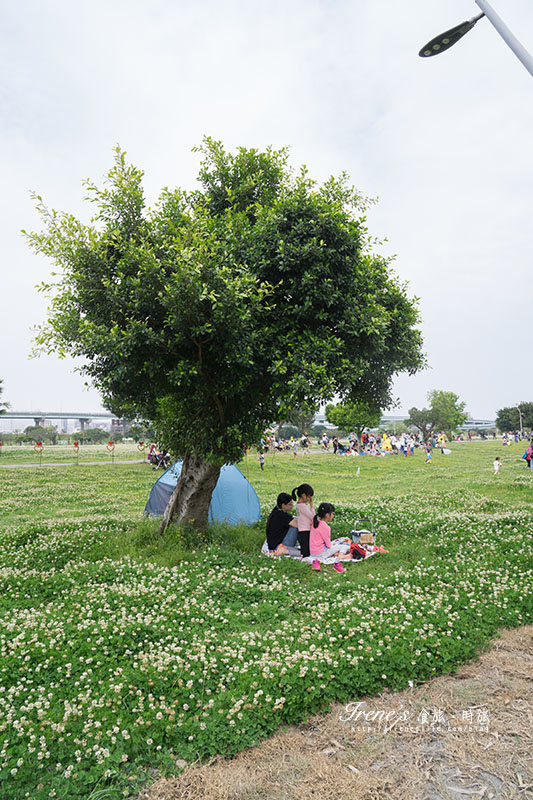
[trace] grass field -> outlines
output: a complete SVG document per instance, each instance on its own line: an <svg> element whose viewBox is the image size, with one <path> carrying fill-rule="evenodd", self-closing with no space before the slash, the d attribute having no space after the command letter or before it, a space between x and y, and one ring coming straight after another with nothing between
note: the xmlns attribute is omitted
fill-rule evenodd
<svg viewBox="0 0 533 800"><path fill-rule="evenodd" d="M349 458L317 453L306 459L288 454L268 455L263 473L254 454L239 465L258 492L265 516L279 494L304 481L313 484L316 501L329 500L337 506L332 534L346 535L357 516L371 516L388 553L348 567L342 576L325 567L320 574L295 561L267 559L258 553L264 537L264 523L248 528L212 528L202 540L191 530L173 529L161 540L154 523L140 519L155 473L146 463L119 464L142 457L134 447L117 447L114 464L105 450L68 466L72 448L50 448L58 463L22 467L20 448L2 448L0 467L0 742L0 797L38 800L49 797L100 800L133 795L154 768L171 774L180 763L216 753L231 754L265 737L285 721L299 720L337 699L343 701L375 693L385 686L399 689L455 667L473 656L498 629L531 622L531 538L533 531L533 473L524 470L520 445L505 447L499 441L454 443L450 457L436 452L431 465L424 466L424 457ZM496 454L503 459L501 474L495 478L491 467Z"/></svg>
<svg viewBox="0 0 533 800"><path fill-rule="evenodd" d="M86 465L95 462L112 464L116 461L127 460L140 460L146 457L147 450L146 446L141 452L135 444L116 444L113 452L108 451L106 443L99 445L79 445L77 454L72 445L44 445L41 454L37 453L31 445L17 446L13 445L9 446L4 445L0 449L0 466L17 465L23 465L48 466L60 464L67 465Z"/></svg>

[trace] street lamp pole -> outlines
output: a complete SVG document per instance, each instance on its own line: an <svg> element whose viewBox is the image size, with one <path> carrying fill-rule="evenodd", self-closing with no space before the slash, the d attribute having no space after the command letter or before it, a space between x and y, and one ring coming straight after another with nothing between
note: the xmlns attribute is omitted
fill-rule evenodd
<svg viewBox="0 0 533 800"><path fill-rule="evenodd" d="M523 45L517 39L486 0L475 0L482 13L433 38L419 51L419 56L424 57L434 56L448 49L473 28L480 19L486 16L513 52L533 77L533 58Z"/></svg>
<svg viewBox="0 0 533 800"><path fill-rule="evenodd" d="M520 428L520 434L521 440L523 437L523 431L522 418L522 414L521 410L519 406L517 406L518 414L519 412Z"/></svg>
<svg viewBox="0 0 533 800"><path fill-rule="evenodd" d="M533 76L533 59L530 54L514 35L486 0L474 0L478 6L493 25L504 40L531 75Z"/></svg>

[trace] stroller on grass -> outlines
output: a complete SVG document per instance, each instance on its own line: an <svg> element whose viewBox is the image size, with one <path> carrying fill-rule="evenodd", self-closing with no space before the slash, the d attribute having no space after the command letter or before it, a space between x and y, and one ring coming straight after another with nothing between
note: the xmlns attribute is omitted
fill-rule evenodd
<svg viewBox="0 0 533 800"><path fill-rule="evenodd" d="M160 468L165 470L169 468L171 459L170 460L170 455L167 450L163 450L160 452L154 449L149 456L149 460L152 465L152 469L156 470Z"/></svg>

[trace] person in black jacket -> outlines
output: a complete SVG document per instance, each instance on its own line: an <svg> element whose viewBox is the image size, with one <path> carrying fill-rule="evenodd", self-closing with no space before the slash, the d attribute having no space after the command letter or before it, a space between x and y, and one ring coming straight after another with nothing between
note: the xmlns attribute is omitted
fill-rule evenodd
<svg viewBox="0 0 533 800"><path fill-rule="evenodd" d="M276 505L271 512L267 520L266 529L266 534L268 549L278 555L300 555L300 551L295 547L298 533L297 526L297 520L290 512L293 507L293 501L291 496L287 493L279 493Z"/></svg>

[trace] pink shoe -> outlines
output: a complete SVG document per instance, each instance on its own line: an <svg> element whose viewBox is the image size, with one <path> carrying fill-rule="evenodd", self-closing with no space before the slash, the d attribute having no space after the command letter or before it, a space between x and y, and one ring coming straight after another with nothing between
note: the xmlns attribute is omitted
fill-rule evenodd
<svg viewBox="0 0 533 800"><path fill-rule="evenodd" d="M317 571L320 571L321 569L321 565L319 561L317 560L313 560L312 564L312 568Z"/></svg>
<svg viewBox="0 0 533 800"><path fill-rule="evenodd" d="M340 573L344 573L346 571L345 569L340 562L336 562L333 566L333 567L336 571Z"/></svg>

